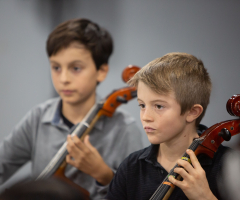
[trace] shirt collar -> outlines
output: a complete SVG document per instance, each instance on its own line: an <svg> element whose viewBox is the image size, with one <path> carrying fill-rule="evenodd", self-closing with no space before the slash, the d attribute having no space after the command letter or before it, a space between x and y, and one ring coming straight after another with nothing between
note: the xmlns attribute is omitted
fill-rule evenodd
<svg viewBox="0 0 240 200"><path fill-rule="evenodd" d="M56 101L52 100L53 102L48 105L45 112L44 113L43 118L42 116L42 121L43 123L47 123L58 124L61 118L60 115L61 103L61 99L62 98L58 97L54 100Z"/></svg>
<svg viewBox="0 0 240 200"><path fill-rule="evenodd" d="M156 157L157 159L158 148L159 150L159 144L155 145L151 144L150 146L146 148L144 152L139 156L139 160L144 160L149 163L153 164L155 166L159 166L159 162L158 164ZM204 154L202 154L198 156L198 159L199 161L202 166L207 165L211 165L212 163L212 159L206 155Z"/></svg>
<svg viewBox="0 0 240 200"><path fill-rule="evenodd" d="M159 144L153 145L152 143L150 146L146 148L144 152L139 156L139 160L144 160L149 163L153 164L155 166L160 166L159 162L158 164L156 157L157 159L158 148L159 150Z"/></svg>

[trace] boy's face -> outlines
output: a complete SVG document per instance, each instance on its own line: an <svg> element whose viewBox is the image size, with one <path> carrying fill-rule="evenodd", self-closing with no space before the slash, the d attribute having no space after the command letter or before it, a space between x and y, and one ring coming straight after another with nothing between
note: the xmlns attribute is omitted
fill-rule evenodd
<svg viewBox="0 0 240 200"><path fill-rule="evenodd" d="M176 101L175 96L172 92L168 95L161 95L156 93L147 86L147 85L140 81L137 88L139 107L140 105L140 116L143 127L148 137L149 141L153 144L168 143L170 144L176 142L180 137L184 137L184 133L186 132L186 126L187 122L186 120L187 112L183 115L181 115L181 109L180 104Z"/></svg>
<svg viewBox="0 0 240 200"><path fill-rule="evenodd" d="M78 43L72 43L70 46L61 50L54 55L49 58L51 67L51 71L52 81L55 88L58 93L62 99L63 103L77 104L85 102L90 98L95 97L95 93L97 82L101 82L105 79L107 72L101 69L97 70L91 54L89 50L85 49L84 46Z"/></svg>

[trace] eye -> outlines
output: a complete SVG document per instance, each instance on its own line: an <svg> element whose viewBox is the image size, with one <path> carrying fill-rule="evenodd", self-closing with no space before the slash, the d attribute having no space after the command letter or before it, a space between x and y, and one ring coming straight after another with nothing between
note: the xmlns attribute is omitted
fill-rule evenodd
<svg viewBox="0 0 240 200"><path fill-rule="evenodd" d="M81 71L81 68L79 67L75 67L77 66L73 67L73 71L77 72Z"/></svg>
<svg viewBox="0 0 240 200"><path fill-rule="evenodd" d="M146 105L142 104L137 105L142 109L146 108L145 107L145 106Z"/></svg>
<svg viewBox="0 0 240 200"><path fill-rule="evenodd" d="M60 71L61 68L58 66L52 66L52 69L55 71Z"/></svg>
<svg viewBox="0 0 240 200"><path fill-rule="evenodd" d="M159 110L163 108L163 106L161 105L157 105L159 104L155 105L155 107Z"/></svg>
<svg viewBox="0 0 240 200"><path fill-rule="evenodd" d="M79 73L81 70L82 72L83 66L76 63L75 63L70 66L70 70L74 73Z"/></svg>

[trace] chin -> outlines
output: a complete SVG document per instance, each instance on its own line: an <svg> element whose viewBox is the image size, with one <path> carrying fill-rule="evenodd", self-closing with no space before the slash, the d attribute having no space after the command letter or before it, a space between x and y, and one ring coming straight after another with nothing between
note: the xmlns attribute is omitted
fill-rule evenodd
<svg viewBox="0 0 240 200"><path fill-rule="evenodd" d="M63 96L62 101L68 104L70 104L74 105L79 103L79 101L74 98L68 97L64 97Z"/></svg>
<svg viewBox="0 0 240 200"><path fill-rule="evenodd" d="M148 139L151 144L155 145L156 144L160 144L161 142L158 138L151 136L148 135Z"/></svg>
<svg viewBox="0 0 240 200"><path fill-rule="evenodd" d="M153 142L149 141L152 145L157 145L161 143L159 142Z"/></svg>

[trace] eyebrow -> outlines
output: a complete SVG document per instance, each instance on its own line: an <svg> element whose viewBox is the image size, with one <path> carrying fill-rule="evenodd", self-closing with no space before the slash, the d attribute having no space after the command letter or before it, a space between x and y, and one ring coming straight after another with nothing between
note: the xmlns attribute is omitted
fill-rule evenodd
<svg viewBox="0 0 240 200"><path fill-rule="evenodd" d="M75 63L79 63L83 64L85 63L80 60L75 60L71 62L67 65L71 64L70 65ZM60 64L59 63L53 60L50 60L50 63Z"/></svg>
<svg viewBox="0 0 240 200"><path fill-rule="evenodd" d="M50 60L50 63L54 63L59 64L58 62Z"/></svg>
<svg viewBox="0 0 240 200"><path fill-rule="evenodd" d="M159 100L154 100L150 102L160 102L167 103L167 101L161 100L157 99Z"/></svg>
<svg viewBox="0 0 240 200"><path fill-rule="evenodd" d="M150 101L154 103L155 102L160 102L167 103L167 101L162 100L158 99L156 100ZM141 99L137 98L137 101L143 101Z"/></svg>

